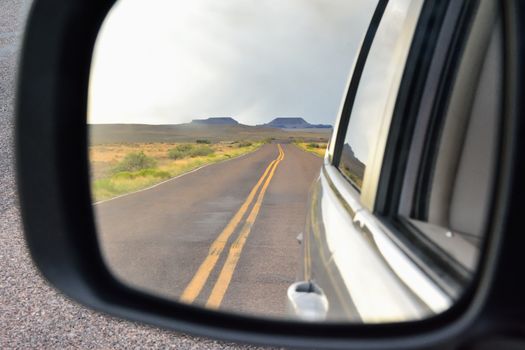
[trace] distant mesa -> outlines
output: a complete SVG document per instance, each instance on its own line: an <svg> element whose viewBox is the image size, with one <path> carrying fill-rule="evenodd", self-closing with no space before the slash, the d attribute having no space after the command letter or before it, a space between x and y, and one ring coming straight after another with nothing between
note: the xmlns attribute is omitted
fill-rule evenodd
<svg viewBox="0 0 525 350"><path fill-rule="evenodd" d="M332 125L322 124L311 124L306 121L301 117L278 117L266 124L262 125L275 128L288 129L301 129L322 128L332 128Z"/></svg>
<svg viewBox="0 0 525 350"><path fill-rule="evenodd" d="M355 155L355 154L351 146L347 143L346 142L343 146L343 150L342 153L348 157L353 160L357 160L360 162L361 162Z"/></svg>
<svg viewBox="0 0 525 350"><path fill-rule="evenodd" d="M340 163L349 171L357 176L362 179L364 175L365 168L365 164L358 159L355 154L351 146L347 143L344 143L341 155L341 159Z"/></svg>
<svg viewBox="0 0 525 350"><path fill-rule="evenodd" d="M257 125L257 127L267 127L283 129L329 129L333 127L331 125L321 124L311 124L306 121L300 117L278 117L269 122L269 123ZM236 125L243 126L232 117L210 117L205 119L193 119L189 125L196 125L231 126Z"/></svg>
<svg viewBox="0 0 525 350"><path fill-rule="evenodd" d="M239 124L236 120L231 117L209 117L211 118L203 119L193 119L191 123L191 124L196 125L239 125Z"/></svg>

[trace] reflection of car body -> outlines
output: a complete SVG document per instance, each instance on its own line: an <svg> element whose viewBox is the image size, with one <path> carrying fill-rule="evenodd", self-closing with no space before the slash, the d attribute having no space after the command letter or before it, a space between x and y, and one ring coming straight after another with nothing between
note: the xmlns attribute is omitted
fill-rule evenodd
<svg viewBox="0 0 525 350"><path fill-rule="evenodd" d="M304 249L301 280L288 289L289 307L302 318L373 322L403 321L424 318L444 311L460 298L475 272L491 200L498 141L498 119L501 103L502 59L501 34L495 2L394 0L380 2L373 16L351 76L346 97L333 133L319 178L312 191L307 227L301 239Z"/></svg>

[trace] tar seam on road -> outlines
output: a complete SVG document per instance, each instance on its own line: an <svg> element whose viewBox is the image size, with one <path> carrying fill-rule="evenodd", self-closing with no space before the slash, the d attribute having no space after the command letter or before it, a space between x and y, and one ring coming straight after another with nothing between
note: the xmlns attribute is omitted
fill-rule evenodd
<svg viewBox="0 0 525 350"><path fill-rule="evenodd" d="M235 242L231 245L228 256L219 275L206 304L207 307L212 308L217 308L219 307L231 281L237 264L252 227L258 215L260 209L267 189L279 164L284 158L284 152L278 143L279 152L279 156L277 160L274 164L273 168L259 194L257 200L245 222L239 235Z"/></svg>
<svg viewBox="0 0 525 350"><path fill-rule="evenodd" d="M211 245L207 256L183 292L180 298L180 301L186 303L192 303L199 295L207 281L229 239L241 221L253 201L257 192L267 176L271 171L272 167L276 164L284 153L280 145L278 145L279 151L279 156L269 164L265 171L251 191L245 201L231 220Z"/></svg>

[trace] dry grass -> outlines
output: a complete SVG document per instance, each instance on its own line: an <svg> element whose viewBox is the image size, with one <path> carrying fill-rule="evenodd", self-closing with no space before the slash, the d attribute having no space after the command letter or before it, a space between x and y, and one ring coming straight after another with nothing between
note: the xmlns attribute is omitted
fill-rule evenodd
<svg viewBox="0 0 525 350"><path fill-rule="evenodd" d="M327 143L321 142L317 143L307 142L295 142L294 144L304 151L312 153L322 158L325 156L327 145Z"/></svg>
<svg viewBox="0 0 525 350"><path fill-rule="evenodd" d="M90 147L89 151L92 181L92 194L95 202L108 199L145 188L195 169L204 165L210 164L233 158L254 151L260 147L263 143L247 143L243 144L227 142L208 145L215 151L208 155L173 160L168 157L169 150L174 148L182 143L148 143L95 145ZM154 169L147 169L131 172L115 172L115 168L129 153L142 152L156 161L157 165Z"/></svg>
<svg viewBox="0 0 525 350"><path fill-rule="evenodd" d="M124 143L120 144L96 145L89 147L89 156L92 174L93 179L99 179L111 175L111 170L129 153L142 151L148 156L154 158L159 163L159 168L170 167L175 163L179 165L190 164L195 158L182 159L174 161L167 156L169 151L182 143L134 143L128 144ZM237 147L237 143L223 142L216 144L209 145L214 150L215 157L234 156L243 154L251 150L255 150L254 146L259 147L262 143L257 143L249 147Z"/></svg>

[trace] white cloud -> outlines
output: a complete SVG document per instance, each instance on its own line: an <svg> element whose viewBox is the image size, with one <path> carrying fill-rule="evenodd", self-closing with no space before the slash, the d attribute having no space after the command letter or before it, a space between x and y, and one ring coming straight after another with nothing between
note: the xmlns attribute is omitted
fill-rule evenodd
<svg viewBox="0 0 525 350"><path fill-rule="evenodd" d="M96 46L92 70L88 119L90 123L143 123L158 124L187 122L194 118L213 116L232 116L246 124L265 123L276 116L301 116L313 123L333 123L338 110L349 71L377 1L365 0L251 0L192 0L119 0L104 24Z"/></svg>

